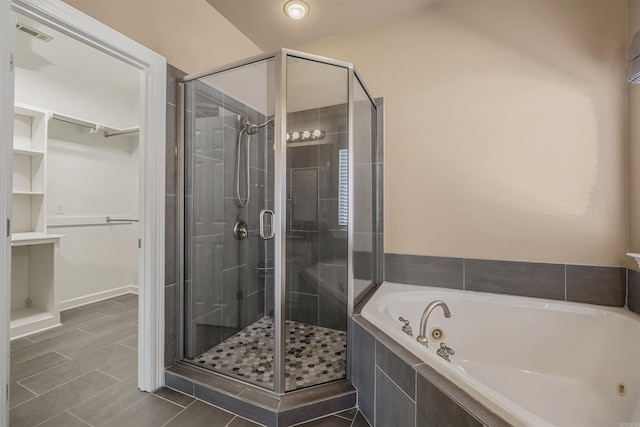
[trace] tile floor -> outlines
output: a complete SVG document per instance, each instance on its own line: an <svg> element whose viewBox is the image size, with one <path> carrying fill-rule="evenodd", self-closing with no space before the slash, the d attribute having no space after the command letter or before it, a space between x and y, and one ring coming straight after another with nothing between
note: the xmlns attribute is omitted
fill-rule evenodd
<svg viewBox="0 0 640 427"><path fill-rule="evenodd" d="M150 393L141 392L137 388L137 295L129 294L63 312L61 327L12 341L11 346L10 427L86 427L90 426L129 427L184 427L215 426L246 427L259 425L224 410L166 388ZM299 425L306 427L367 427L367 422L359 411L354 409Z"/></svg>
<svg viewBox="0 0 640 427"><path fill-rule="evenodd" d="M287 320L285 325L287 341L285 358L286 362L285 390L290 391L345 378L346 374L346 332ZM242 378L254 384L273 387L273 319L266 317L251 325L194 359L192 363L235 377Z"/></svg>

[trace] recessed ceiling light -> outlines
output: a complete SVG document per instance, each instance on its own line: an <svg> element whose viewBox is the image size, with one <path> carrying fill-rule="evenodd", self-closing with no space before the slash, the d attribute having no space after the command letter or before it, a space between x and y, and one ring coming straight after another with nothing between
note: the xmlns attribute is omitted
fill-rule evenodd
<svg viewBox="0 0 640 427"><path fill-rule="evenodd" d="M287 15L293 19L298 20L303 18L307 15L309 11L309 7L305 1L299 0L288 0L284 6L284 10Z"/></svg>

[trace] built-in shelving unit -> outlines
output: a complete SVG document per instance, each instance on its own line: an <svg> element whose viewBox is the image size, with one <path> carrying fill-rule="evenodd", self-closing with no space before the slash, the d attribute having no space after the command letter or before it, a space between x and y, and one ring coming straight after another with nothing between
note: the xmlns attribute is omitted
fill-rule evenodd
<svg viewBox="0 0 640 427"><path fill-rule="evenodd" d="M26 106L16 106L14 120L13 165L12 235L11 320L11 339L58 325L60 321L55 284L57 258L59 251L59 241L62 235L47 233L46 222L46 153L48 121L51 113Z"/></svg>

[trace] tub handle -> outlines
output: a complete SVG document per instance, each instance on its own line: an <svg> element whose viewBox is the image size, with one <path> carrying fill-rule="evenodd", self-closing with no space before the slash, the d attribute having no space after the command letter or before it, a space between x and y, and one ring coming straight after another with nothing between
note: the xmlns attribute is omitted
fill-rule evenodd
<svg viewBox="0 0 640 427"><path fill-rule="evenodd" d="M436 353L445 360L450 362L450 360L449 356L455 354L455 352L452 348L448 347L445 343L441 343L440 345L440 349L438 349Z"/></svg>
<svg viewBox="0 0 640 427"><path fill-rule="evenodd" d="M411 336L413 336L412 331L412 329L410 325L410 321L403 318L404 317L399 317L399 321L404 323L404 325L402 327L402 331L408 335Z"/></svg>

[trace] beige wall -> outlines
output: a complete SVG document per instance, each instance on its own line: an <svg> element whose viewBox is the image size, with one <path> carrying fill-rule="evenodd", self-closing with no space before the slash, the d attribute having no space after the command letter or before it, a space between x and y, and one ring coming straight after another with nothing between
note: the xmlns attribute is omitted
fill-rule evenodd
<svg viewBox="0 0 640 427"><path fill-rule="evenodd" d="M640 85L629 85L629 194L629 252L640 252L640 137ZM629 44L635 32L640 31L640 0L628 0L628 28ZM629 260L629 267L639 268L635 261Z"/></svg>
<svg viewBox="0 0 640 427"><path fill-rule="evenodd" d="M204 0L140 0L136 1L76 0L64 0L65 2L135 40L167 58L167 62L190 74L199 72L263 52L259 48Z"/></svg>
<svg viewBox="0 0 640 427"><path fill-rule="evenodd" d="M627 38L627 0L464 0L434 9L297 47L297 49L354 62L373 95L386 97L385 217L385 252L411 254L611 265L625 265L628 233L627 220L627 90L626 78Z"/></svg>

